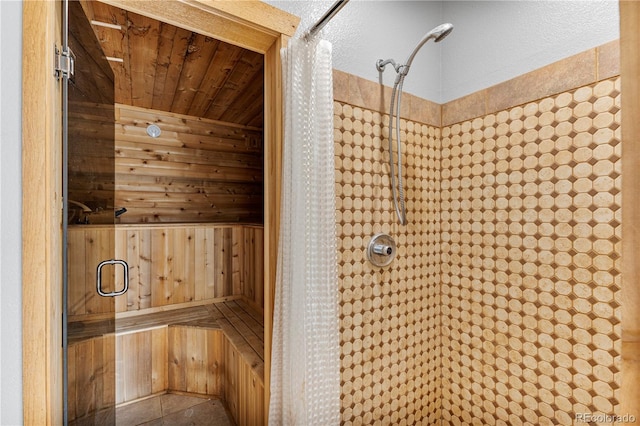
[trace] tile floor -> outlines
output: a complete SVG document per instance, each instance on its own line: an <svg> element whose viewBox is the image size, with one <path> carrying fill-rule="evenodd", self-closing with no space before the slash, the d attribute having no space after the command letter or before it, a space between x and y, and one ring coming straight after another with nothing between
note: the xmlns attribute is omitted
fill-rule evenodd
<svg viewBox="0 0 640 426"><path fill-rule="evenodd" d="M116 424L130 426L138 425L153 426L167 425L184 426L212 425L219 426L236 426L222 401L175 394L165 394L121 407L116 410Z"/></svg>

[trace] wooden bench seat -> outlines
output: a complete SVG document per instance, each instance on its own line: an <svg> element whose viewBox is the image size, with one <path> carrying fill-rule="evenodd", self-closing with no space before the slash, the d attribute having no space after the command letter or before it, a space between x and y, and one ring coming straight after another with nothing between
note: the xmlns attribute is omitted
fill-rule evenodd
<svg viewBox="0 0 640 426"><path fill-rule="evenodd" d="M173 326L194 327L221 330L256 375L264 382L264 324L262 315L241 299L236 299L216 303L151 313L121 318L115 320L115 331L117 335ZM94 321L77 321L69 324L69 343L71 344L94 337L102 336L114 331L114 319L107 320L103 319Z"/></svg>
<svg viewBox="0 0 640 426"><path fill-rule="evenodd" d="M111 333L121 334L131 332L139 331L168 326L179 323L185 323L193 321L206 320L211 317L210 312L205 305L150 313L115 319L105 319L74 321L69 323L68 327L69 343L71 344L94 337L102 336Z"/></svg>
<svg viewBox="0 0 640 426"><path fill-rule="evenodd" d="M262 317L258 314L243 301L238 300L234 301L206 305L213 317L229 341L235 348L257 376L264 382L264 325Z"/></svg>

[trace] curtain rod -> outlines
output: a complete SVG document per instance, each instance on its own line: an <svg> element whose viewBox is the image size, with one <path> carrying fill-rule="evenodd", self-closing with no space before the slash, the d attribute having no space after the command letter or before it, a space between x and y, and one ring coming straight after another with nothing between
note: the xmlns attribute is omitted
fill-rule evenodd
<svg viewBox="0 0 640 426"><path fill-rule="evenodd" d="M349 2L349 0L337 0L313 26L308 30L304 36L307 40L315 35L319 31Z"/></svg>

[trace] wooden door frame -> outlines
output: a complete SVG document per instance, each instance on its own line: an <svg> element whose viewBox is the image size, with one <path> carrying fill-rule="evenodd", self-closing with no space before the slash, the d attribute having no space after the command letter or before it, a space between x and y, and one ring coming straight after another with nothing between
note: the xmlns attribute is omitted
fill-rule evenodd
<svg viewBox="0 0 640 426"><path fill-rule="evenodd" d="M61 272L62 268L61 243L62 200L61 195L61 87L53 74L53 49L60 45L61 23L60 3L56 1L28 1L23 4L23 49L22 150L23 212L22 250L23 364L23 412L25 425L56 425L62 423L62 395ZM295 32L300 18L258 1L180 0L167 1L103 0L105 3L261 53L265 55L264 185L265 189L264 216L265 264L265 425L268 408L272 318L279 219L283 103L281 81L280 49Z"/></svg>
<svg viewBox="0 0 640 426"><path fill-rule="evenodd" d="M640 194L637 189L637 182L640 182L640 123L637 118L640 114L640 59L637 53L637 47L640 41L640 2L626 0L620 0L620 47L622 134L622 218L622 324L622 339L620 405L619 415L634 415L636 419L640 419L640 245Z"/></svg>

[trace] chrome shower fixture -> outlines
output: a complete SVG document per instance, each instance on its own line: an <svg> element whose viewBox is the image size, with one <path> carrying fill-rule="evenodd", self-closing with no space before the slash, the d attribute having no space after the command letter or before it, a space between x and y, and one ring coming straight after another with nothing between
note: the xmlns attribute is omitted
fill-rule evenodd
<svg viewBox="0 0 640 426"><path fill-rule="evenodd" d="M384 60L380 59L376 62L376 68L380 73L384 72L386 65L391 64L396 72L396 76L391 97L389 128L389 140L391 183L395 209L401 224L407 225L403 185L402 180L401 144L400 137L400 117L402 88L404 80L409 71L412 62L416 54L426 42L433 38L435 42L439 42L449 35L453 29L453 25L449 23L445 23L438 26L430 31L422 38L404 63L405 64L398 64L392 59L388 59ZM398 175L396 180L393 147L393 126L394 112L395 114L396 123L397 163Z"/></svg>
<svg viewBox="0 0 640 426"><path fill-rule="evenodd" d="M367 258L374 266L381 267L387 266L392 262L396 255L396 244L393 238L387 234L381 233L373 236L367 248Z"/></svg>
<svg viewBox="0 0 640 426"><path fill-rule="evenodd" d="M402 76L406 76L414 58L417 53L426 42L433 38L436 43L441 41L452 32L454 26L450 23L446 23L438 26L433 29L424 36L417 45L404 63L405 64L398 64L392 59L383 60L379 59L376 63L376 67L379 72L383 72L387 64L391 63L398 74L396 78L396 82Z"/></svg>

